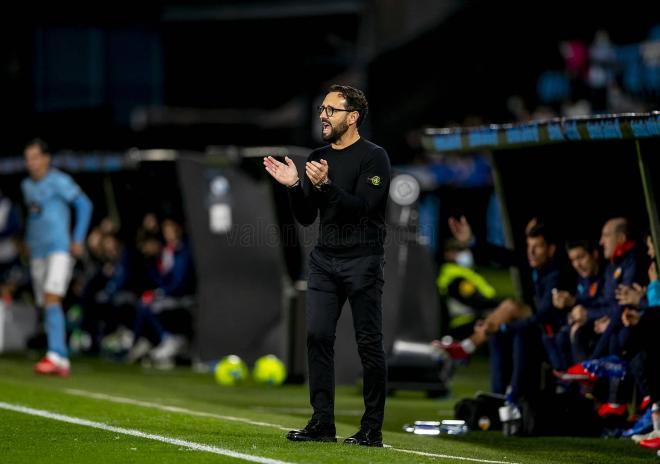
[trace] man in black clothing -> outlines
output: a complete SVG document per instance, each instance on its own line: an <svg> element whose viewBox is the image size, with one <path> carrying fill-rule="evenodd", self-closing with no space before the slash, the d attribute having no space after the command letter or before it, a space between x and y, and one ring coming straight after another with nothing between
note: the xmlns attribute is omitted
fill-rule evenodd
<svg viewBox="0 0 660 464"><path fill-rule="evenodd" d="M293 161L286 156L284 164L269 156L264 159L264 166L269 174L288 189L292 209L297 220L304 226L310 225L320 216L318 244L310 255L307 301L307 339L309 370L310 401L314 412L312 418L305 428L289 432L287 438L294 441L336 441L334 417L334 346L336 327L343 306L347 298L351 305L356 339L364 373L364 394L365 412L362 418L360 431L346 439L344 443L368 446L382 446L382 428L386 390L386 367L382 331L382 299L384 256L385 213L390 181L390 164L386 150L359 136L358 129L368 112L367 100L361 91L347 86L334 85L329 90L322 105L318 108L323 140L329 144L312 151L305 166L306 176L300 179Z"/></svg>

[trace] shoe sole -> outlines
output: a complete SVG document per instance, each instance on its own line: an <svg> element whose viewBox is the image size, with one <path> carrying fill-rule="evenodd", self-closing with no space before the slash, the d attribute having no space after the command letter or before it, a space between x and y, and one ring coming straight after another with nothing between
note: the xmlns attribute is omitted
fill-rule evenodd
<svg viewBox="0 0 660 464"><path fill-rule="evenodd" d="M630 438L634 441L638 443L640 442L648 439L655 438L654 432L650 432L646 434L640 434L634 435Z"/></svg>
<svg viewBox="0 0 660 464"><path fill-rule="evenodd" d="M336 443L338 439L329 437L317 438L311 438L295 437L287 436L287 439L291 441L302 442L332 442Z"/></svg>
<svg viewBox="0 0 660 464"><path fill-rule="evenodd" d="M650 449L660 449L660 444L652 443L654 444L646 444L642 442L639 442L640 446Z"/></svg>
<svg viewBox="0 0 660 464"><path fill-rule="evenodd" d="M53 376L57 377L66 378L70 376L70 372L68 371L40 371L36 369L33 369L34 373L38 375L45 376Z"/></svg>
<svg viewBox="0 0 660 464"><path fill-rule="evenodd" d="M634 435L644 435L650 432L652 430L648 429L644 429L642 430L633 432L625 431L620 435L624 438L631 438L631 440Z"/></svg>
<svg viewBox="0 0 660 464"><path fill-rule="evenodd" d="M582 374L563 374L555 376L561 380L568 381L594 381L598 379Z"/></svg>
<svg viewBox="0 0 660 464"><path fill-rule="evenodd" d="M352 446L356 446L375 447L383 447L383 443L381 442L371 444L352 442L346 442L345 440L344 444Z"/></svg>

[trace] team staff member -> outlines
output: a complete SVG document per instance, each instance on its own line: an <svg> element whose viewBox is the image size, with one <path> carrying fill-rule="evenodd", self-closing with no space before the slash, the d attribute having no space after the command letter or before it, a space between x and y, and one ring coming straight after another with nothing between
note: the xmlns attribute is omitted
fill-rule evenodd
<svg viewBox="0 0 660 464"><path fill-rule="evenodd" d="M350 302L356 339L364 373L364 395L365 410L359 431L343 442L367 446L382 446L382 428L386 391L386 364L383 346L381 301L383 284L385 221L385 211L390 181L390 165L388 155L384 149L360 136L358 129L368 113L368 103L362 91L348 86L332 85L318 110L323 140L329 144L312 151L305 166L306 175L301 179L292 160L286 156L284 164L269 156L264 159L265 168L278 182L288 187L292 208L296 219L304 226L310 225L320 216L319 237L317 245L310 256L307 302L307 335L310 400L314 413L306 428L289 432L287 438L294 441L336 441L334 418L334 345L337 322L346 299Z"/></svg>

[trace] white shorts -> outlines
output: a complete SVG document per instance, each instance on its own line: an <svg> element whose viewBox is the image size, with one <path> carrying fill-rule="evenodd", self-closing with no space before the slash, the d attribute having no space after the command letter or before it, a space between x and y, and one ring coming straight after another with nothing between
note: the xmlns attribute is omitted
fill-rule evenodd
<svg viewBox="0 0 660 464"><path fill-rule="evenodd" d="M39 306L43 306L44 302L44 296L46 293L64 297L67 291L72 275L73 268L75 263L69 253L63 252L56 252L44 258L34 259L30 261L31 274L35 298Z"/></svg>

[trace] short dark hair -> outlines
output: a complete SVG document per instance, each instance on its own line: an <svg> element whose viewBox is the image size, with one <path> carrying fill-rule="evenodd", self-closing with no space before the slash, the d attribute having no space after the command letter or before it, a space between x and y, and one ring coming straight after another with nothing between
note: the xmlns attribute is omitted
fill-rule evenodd
<svg viewBox="0 0 660 464"><path fill-rule="evenodd" d="M584 239L576 239L574 240L568 240L565 245L565 248L567 252L573 249L577 248L581 248L585 249L588 253L592 253L597 250L596 246L592 241Z"/></svg>
<svg viewBox="0 0 660 464"><path fill-rule="evenodd" d="M345 98L347 106L346 110L357 111L359 115L356 125L359 128L368 113L368 103L364 93L360 90L350 86L349 86L335 84L329 87L328 93L333 92L338 92Z"/></svg>
<svg viewBox="0 0 660 464"><path fill-rule="evenodd" d="M48 143L42 139L37 137L38 138L34 138L27 142L24 148L27 149L28 147L35 146L39 147L40 150L45 154L50 154L50 149Z"/></svg>
<svg viewBox="0 0 660 464"><path fill-rule="evenodd" d="M556 244L557 242L555 234L551 229L542 222L536 221L532 224L531 222L528 226L525 232L527 238L532 238L543 237L546 242L550 244Z"/></svg>

